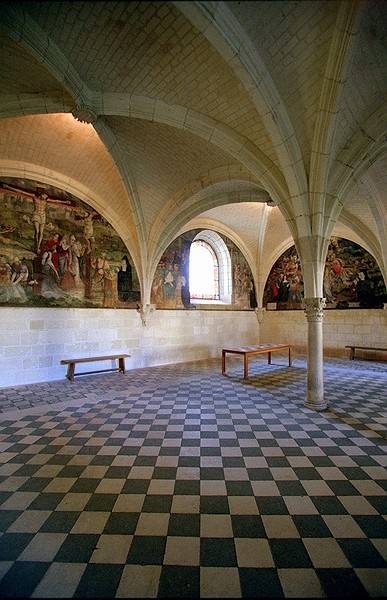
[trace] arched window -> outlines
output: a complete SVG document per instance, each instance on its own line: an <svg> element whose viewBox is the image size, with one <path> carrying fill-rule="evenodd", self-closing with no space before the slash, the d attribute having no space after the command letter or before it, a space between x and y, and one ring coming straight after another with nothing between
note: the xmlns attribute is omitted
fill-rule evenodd
<svg viewBox="0 0 387 600"><path fill-rule="evenodd" d="M213 249L206 241L198 239L192 243L190 251L190 264L189 277L190 299L213 300L219 300L219 276L218 261L215 253Z"/></svg>
<svg viewBox="0 0 387 600"><path fill-rule="evenodd" d="M189 278L190 298L193 303L220 303L231 304L231 299L232 287L231 280L231 258L227 247L224 241L216 232L208 230L203 230L196 237L191 244L190 255L190 265Z"/></svg>

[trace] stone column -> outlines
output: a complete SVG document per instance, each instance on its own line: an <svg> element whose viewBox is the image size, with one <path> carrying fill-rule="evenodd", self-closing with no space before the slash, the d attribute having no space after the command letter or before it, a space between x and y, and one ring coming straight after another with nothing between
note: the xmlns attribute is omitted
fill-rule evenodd
<svg viewBox="0 0 387 600"><path fill-rule="evenodd" d="M306 407L317 411L321 411L327 408L327 403L324 399L323 370L323 311L326 302L326 298L313 297L315 298L304 298L302 305L307 319L308 327L307 362L307 397L305 403Z"/></svg>

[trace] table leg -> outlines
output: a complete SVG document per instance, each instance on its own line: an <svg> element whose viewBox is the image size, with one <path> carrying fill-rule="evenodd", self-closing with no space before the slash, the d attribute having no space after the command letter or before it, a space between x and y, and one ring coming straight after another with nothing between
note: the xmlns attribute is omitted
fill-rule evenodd
<svg viewBox="0 0 387 600"><path fill-rule="evenodd" d="M268 354L268 364L272 364L272 352L269 351Z"/></svg>
<svg viewBox="0 0 387 600"><path fill-rule="evenodd" d="M244 378L247 379L248 377L248 355L246 352L244 355Z"/></svg>
<svg viewBox="0 0 387 600"><path fill-rule="evenodd" d="M226 373L226 354L224 350L222 350L222 374L225 375Z"/></svg>
<svg viewBox="0 0 387 600"><path fill-rule="evenodd" d="M289 367L293 366L292 365L292 347L289 347Z"/></svg>

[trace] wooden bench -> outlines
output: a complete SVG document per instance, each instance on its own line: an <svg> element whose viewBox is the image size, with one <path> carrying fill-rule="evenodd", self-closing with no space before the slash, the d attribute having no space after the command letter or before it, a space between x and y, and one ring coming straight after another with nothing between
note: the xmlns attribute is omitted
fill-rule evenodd
<svg viewBox="0 0 387 600"><path fill-rule="evenodd" d="M355 345L346 345L345 348L349 348L350 350L349 358L350 360L354 360L355 356L355 349L369 351L383 352L387 352L387 349L385 348L368 347Z"/></svg>
<svg viewBox="0 0 387 600"><path fill-rule="evenodd" d="M244 378L248 379L248 362L249 356L264 353L268 353L268 364L272 364L272 352L288 350L288 355L289 367L292 367L292 345L283 345L285 344L277 345L265 344L265 345L241 347L235 348L226 348L222 349L222 374L226 375L226 353L242 355L244 358Z"/></svg>
<svg viewBox="0 0 387 600"><path fill-rule="evenodd" d="M71 381L73 380L74 376L81 375L86 375L94 373L99 373L111 371L119 371L125 374L125 358L129 358L131 356L128 354L117 354L113 355L93 357L65 359L61 360L61 365L68 365L67 373L66 377ZM102 361L107 361L109 360L118 360L118 366L107 369L97 370L92 371L75 373L75 365L81 363L95 362Z"/></svg>

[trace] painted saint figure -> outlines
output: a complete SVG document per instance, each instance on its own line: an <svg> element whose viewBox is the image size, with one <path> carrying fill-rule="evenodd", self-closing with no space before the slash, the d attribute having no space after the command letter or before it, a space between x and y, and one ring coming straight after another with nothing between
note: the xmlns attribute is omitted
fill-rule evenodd
<svg viewBox="0 0 387 600"><path fill-rule="evenodd" d="M42 263L41 272L43 276L41 287L41 295L46 298L51 298L55 299L64 298L68 299L69 295L60 288L60 280L58 271L52 261L52 253L49 251L45 251L42 256Z"/></svg>
<svg viewBox="0 0 387 600"><path fill-rule="evenodd" d="M132 290L132 268L129 261L128 256L124 255L121 261L121 266L118 272L117 277L118 299L121 301L126 302L130 300L130 293Z"/></svg>
<svg viewBox="0 0 387 600"><path fill-rule="evenodd" d="M46 221L46 208L48 203L59 204L64 204L71 205L70 201L54 198L50 198L43 187L37 187L35 193L29 191L21 188L14 187L4 183L0 182L0 187L7 191L15 192L16 194L33 200L34 208L31 220L34 226L35 232L35 249L38 254L40 251L43 238Z"/></svg>

